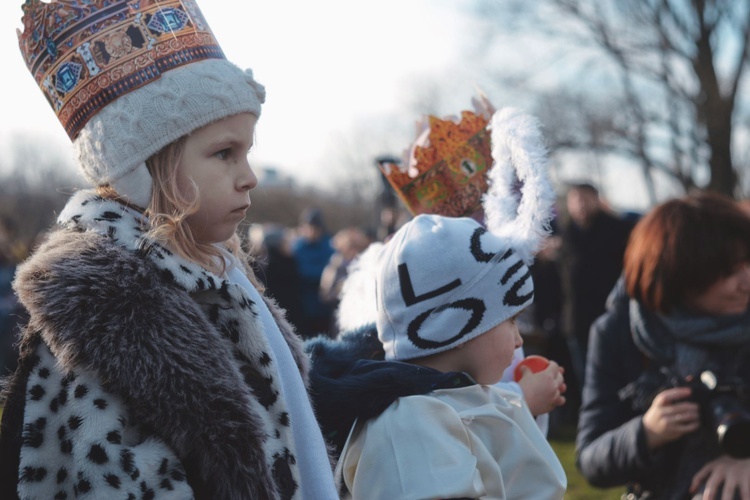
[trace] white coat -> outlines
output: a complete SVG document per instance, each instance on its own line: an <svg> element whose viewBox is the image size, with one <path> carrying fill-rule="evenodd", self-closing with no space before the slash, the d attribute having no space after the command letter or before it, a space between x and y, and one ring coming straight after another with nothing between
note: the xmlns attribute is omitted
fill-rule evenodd
<svg viewBox="0 0 750 500"><path fill-rule="evenodd" d="M337 471L351 493L354 500L456 498L547 500L563 498L567 483L565 473L556 455L536 424L522 397L512 392L492 386L473 385L467 387L437 390L428 394L399 398L378 417L366 422L359 422L354 426L341 456Z"/></svg>

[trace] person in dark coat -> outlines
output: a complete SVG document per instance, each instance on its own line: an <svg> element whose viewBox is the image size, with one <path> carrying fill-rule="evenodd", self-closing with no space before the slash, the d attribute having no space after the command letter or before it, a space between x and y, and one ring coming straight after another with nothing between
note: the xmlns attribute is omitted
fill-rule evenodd
<svg viewBox="0 0 750 500"><path fill-rule="evenodd" d="M310 338L322 333L329 334L332 328L333 310L330 306L322 301L319 293L322 273L335 251L331 241L331 237L325 226L322 212L316 208L307 208L300 216L299 237L292 243L292 254L296 260L298 274L300 278L301 302L301 318L298 326L299 334L304 338Z"/></svg>
<svg viewBox="0 0 750 500"><path fill-rule="evenodd" d="M297 268L297 262L291 251L290 242L287 229L281 225L269 223L258 227L259 231L258 237L259 241L255 243L260 247L254 250L255 257L254 266L258 277L264 286L266 294L274 298L280 307L285 310L287 320L298 330L303 322L302 317L302 300L300 278Z"/></svg>
<svg viewBox="0 0 750 500"><path fill-rule="evenodd" d="M0 218L0 376L5 376L15 371L17 352L15 347L16 335L16 329L21 322L19 316L20 308L11 286L16 267L17 261L13 253L9 234L5 229L5 221Z"/></svg>
<svg viewBox="0 0 750 500"><path fill-rule="evenodd" d="M561 244L558 261L562 295L561 314L561 332L566 338L573 370L569 375L571 386L569 404L572 409L578 408L580 391L583 384L589 330L594 320L604 312L607 297L622 271L622 259L632 225L605 208L597 189L587 182L571 185L566 195L568 219L562 223L560 232Z"/></svg>
<svg viewBox="0 0 750 500"><path fill-rule="evenodd" d="M750 380L750 219L733 201L719 196L703 194L672 200L659 205L636 225L626 251L623 276L609 296L607 312L592 326L577 440L577 466L594 487L627 486L632 499L750 499L750 403L747 398ZM719 383L713 391L711 378ZM732 415L733 422L721 420ZM721 489L732 489L721 496Z"/></svg>

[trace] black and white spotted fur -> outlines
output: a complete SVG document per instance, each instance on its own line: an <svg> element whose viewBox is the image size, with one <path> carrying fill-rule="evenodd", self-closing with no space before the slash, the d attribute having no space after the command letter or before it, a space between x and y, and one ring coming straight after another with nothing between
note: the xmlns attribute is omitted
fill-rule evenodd
<svg viewBox="0 0 750 500"><path fill-rule="evenodd" d="M58 221L63 228L52 233L46 243L19 269L14 287L31 318L22 338L20 367L12 382L0 440L0 466L18 465L18 491L20 498L191 498L191 489L197 499L298 498L299 481L287 411L280 390L277 370L255 305L243 289L143 238L145 221L139 213L89 192L80 192L71 199ZM296 335L274 304L268 302L306 380L307 362Z"/></svg>

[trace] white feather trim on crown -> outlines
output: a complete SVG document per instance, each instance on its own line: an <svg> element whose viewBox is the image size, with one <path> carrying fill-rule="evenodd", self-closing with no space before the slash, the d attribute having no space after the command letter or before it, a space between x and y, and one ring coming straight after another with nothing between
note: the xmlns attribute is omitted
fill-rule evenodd
<svg viewBox="0 0 750 500"><path fill-rule="evenodd" d="M488 174L489 189L482 199L488 231L508 240L509 244L527 265L531 264L544 239L550 232L550 227L556 195L548 175L547 163L547 152L538 120L515 108L502 108L494 114L489 125L491 132L493 165ZM520 202L513 190L516 178L523 183Z"/></svg>
<svg viewBox="0 0 750 500"><path fill-rule="evenodd" d="M380 242L373 242L348 266L348 273L339 296L340 300L337 312L337 323L340 332L350 331L364 326L375 325L377 314L375 283L375 278L378 261L384 245Z"/></svg>

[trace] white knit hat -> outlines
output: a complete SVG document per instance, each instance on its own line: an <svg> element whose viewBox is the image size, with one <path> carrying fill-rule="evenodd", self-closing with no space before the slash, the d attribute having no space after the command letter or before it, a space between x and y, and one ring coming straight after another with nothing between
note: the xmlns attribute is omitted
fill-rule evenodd
<svg viewBox="0 0 750 500"><path fill-rule="evenodd" d="M546 172L546 150L537 120L513 108L504 108L494 114L491 121L493 166L489 176L489 188L483 200L487 229L471 218L455 218L436 215L419 215L401 228L381 250L374 267L377 311L376 322L379 337L389 360L408 360L448 350L484 333L526 308L533 300L533 283L528 266L548 233L555 196ZM519 193L512 189L518 179L523 185Z"/></svg>
<svg viewBox="0 0 750 500"><path fill-rule="evenodd" d="M491 329L527 307L533 301L533 282L528 268L506 241L493 235L471 218L453 218L434 215L419 215L400 229L384 248L376 281L378 313L377 318L378 335L384 347L387 360L408 360L451 349Z"/></svg>
<svg viewBox="0 0 750 500"><path fill-rule="evenodd" d="M264 88L254 80L252 70L243 71L225 59L210 59L197 62L171 70L152 82L117 99L93 116L73 142L84 176L95 185L109 184L139 206L147 207L150 200L152 183L145 164L146 159L177 139L212 122L246 111L259 117L265 97Z"/></svg>
<svg viewBox="0 0 750 500"><path fill-rule="evenodd" d="M251 70L243 71L225 59L224 54L194 0L161 0L157 2L133 2L129 0L113 0L109 2L84 2L27 0L24 4L24 31L18 33L21 52L28 67L73 142L84 176L94 185L110 185L137 205L147 208L151 197L152 181L145 164L147 159L172 142L205 125L236 114L246 112L259 116L265 97L264 88L254 80Z"/></svg>

